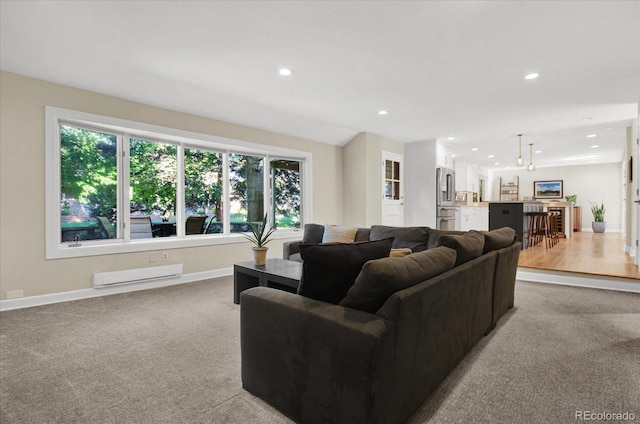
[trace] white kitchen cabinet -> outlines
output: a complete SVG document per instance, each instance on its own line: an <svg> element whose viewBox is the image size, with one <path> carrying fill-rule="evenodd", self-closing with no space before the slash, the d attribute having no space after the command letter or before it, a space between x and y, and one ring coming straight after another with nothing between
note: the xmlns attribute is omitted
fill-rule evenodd
<svg viewBox="0 0 640 424"><path fill-rule="evenodd" d="M489 229L489 212L488 207L480 207L476 208L478 209L476 218L476 222L477 230L481 230L488 231Z"/></svg>
<svg viewBox="0 0 640 424"><path fill-rule="evenodd" d="M479 230L488 230L488 208L481 206L460 206L460 231Z"/></svg>
<svg viewBox="0 0 640 424"><path fill-rule="evenodd" d="M474 163L468 162L466 164L466 173L465 177L466 181L465 186L466 184L466 191L478 192L479 170L479 165Z"/></svg>
<svg viewBox="0 0 640 424"><path fill-rule="evenodd" d="M474 163L462 160L457 160L455 168L456 174L456 191L461 191L478 192L479 173L480 169L479 165Z"/></svg>
<svg viewBox="0 0 640 424"><path fill-rule="evenodd" d="M454 164L453 157L453 152L447 147L437 142L436 147L436 165L444 167L453 168Z"/></svg>

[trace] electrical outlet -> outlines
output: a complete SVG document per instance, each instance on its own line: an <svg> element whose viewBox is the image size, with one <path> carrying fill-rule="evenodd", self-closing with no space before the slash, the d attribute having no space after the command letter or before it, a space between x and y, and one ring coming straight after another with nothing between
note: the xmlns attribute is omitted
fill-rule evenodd
<svg viewBox="0 0 640 424"><path fill-rule="evenodd" d="M163 251L162 254L162 261L165 262L169 260L169 253L167 251Z"/></svg>
<svg viewBox="0 0 640 424"><path fill-rule="evenodd" d="M7 300L15 299L24 297L24 293L23 290L14 290L12 291L8 291L6 292L6 296Z"/></svg>

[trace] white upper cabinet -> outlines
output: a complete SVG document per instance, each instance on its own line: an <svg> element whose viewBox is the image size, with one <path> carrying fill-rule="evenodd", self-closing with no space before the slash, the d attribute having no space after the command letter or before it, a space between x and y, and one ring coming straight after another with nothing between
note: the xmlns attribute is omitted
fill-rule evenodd
<svg viewBox="0 0 640 424"><path fill-rule="evenodd" d="M447 147L437 142L436 147L436 165L444 167L453 168L454 164L453 156L453 152Z"/></svg>
<svg viewBox="0 0 640 424"><path fill-rule="evenodd" d="M480 168L478 164L462 160L456 160L455 166L456 176L456 191L465 191L478 192L479 172Z"/></svg>

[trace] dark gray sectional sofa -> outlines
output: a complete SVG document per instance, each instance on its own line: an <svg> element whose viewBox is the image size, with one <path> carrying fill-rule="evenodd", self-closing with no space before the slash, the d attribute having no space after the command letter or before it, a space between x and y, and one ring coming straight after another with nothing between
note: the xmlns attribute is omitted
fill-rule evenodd
<svg viewBox="0 0 640 424"><path fill-rule="evenodd" d="M377 240L393 237L393 248L411 247L414 253L401 258L383 258L367 262L346 297L337 304L263 287L246 290L241 295L242 384L245 389L261 398L299 423L401 423L407 420L483 335L487 334L506 310L513 306L513 295L520 244L510 228L483 233L444 232L424 227L393 227L373 226L366 237ZM295 254L299 246L292 242L286 249ZM478 246L479 239L482 244L479 255L469 253ZM368 229L360 229L362 239ZM428 277L414 281L420 274Z"/></svg>

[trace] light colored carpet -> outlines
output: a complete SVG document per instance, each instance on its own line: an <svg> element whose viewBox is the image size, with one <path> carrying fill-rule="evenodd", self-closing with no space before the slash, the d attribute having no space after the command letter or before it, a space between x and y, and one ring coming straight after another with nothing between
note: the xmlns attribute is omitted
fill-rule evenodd
<svg viewBox="0 0 640 424"><path fill-rule="evenodd" d="M240 387L239 306L232 303L232 278L223 278L209 281L0 313L0 423L291 423L287 418ZM632 411L640 422L640 295L627 293L517 282L516 307L507 313L488 337L484 337L416 413L409 423L495 423L574 422L575 410L618 412Z"/></svg>

